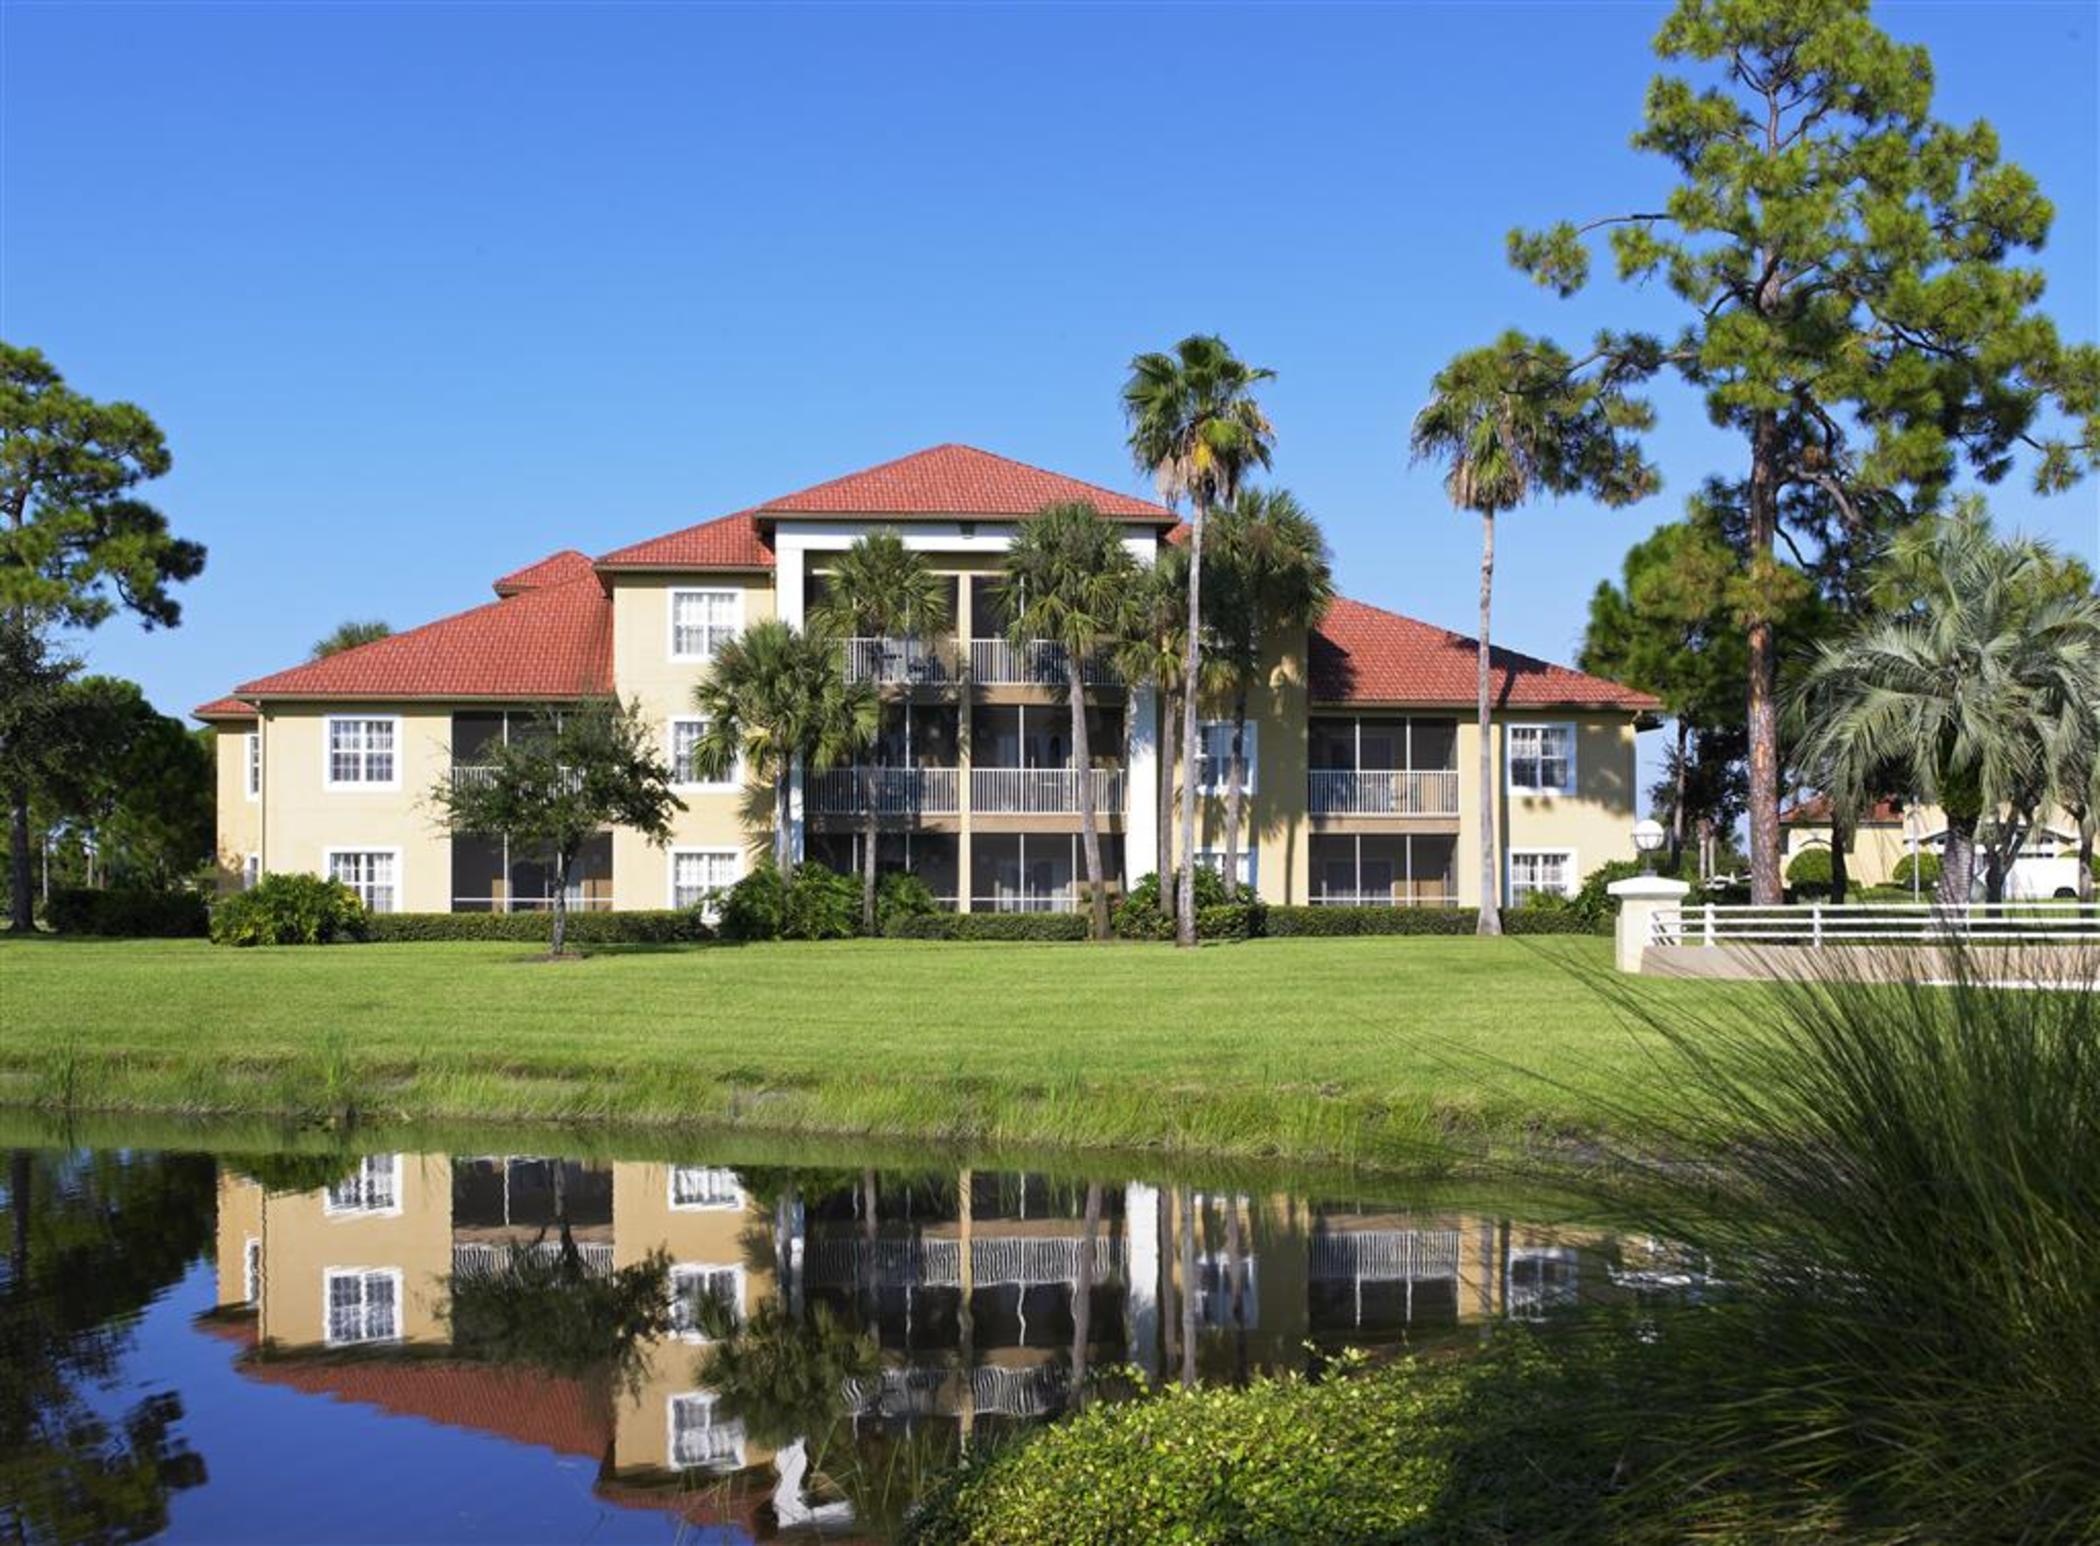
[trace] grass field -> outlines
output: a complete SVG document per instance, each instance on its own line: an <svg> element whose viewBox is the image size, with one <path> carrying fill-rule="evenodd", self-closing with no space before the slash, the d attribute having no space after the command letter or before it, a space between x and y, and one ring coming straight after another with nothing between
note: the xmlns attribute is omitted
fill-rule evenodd
<svg viewBox="0 0 2100 1546"><path fill-rule="evenodd" d="M1641 1100L1652 1042L1612 1002L1608 942L1589 938L1276 940L1182 952L1160 946L863 942L602 950L581 961L547 964L519 945L456 943L236 951L194 942L0 941L0 1102L56 1107L295 1115L727 1123L758 1128L1413 1165L1454 1135L1500 1140L1593 1128ZM1664 1006L1709 1007L1724 986L1656 983L1639 990Z"/></svg>

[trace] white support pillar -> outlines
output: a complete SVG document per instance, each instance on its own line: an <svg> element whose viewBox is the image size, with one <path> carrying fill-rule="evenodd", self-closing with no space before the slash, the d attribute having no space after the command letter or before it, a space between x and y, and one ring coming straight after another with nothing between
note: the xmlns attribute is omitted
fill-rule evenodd
<svg viewBox="0 0 2100 1546"><path fill-rule="evenodd" d="M1647 947L1656 941L1657 916L1666 910L1680 909L1691 888L1687 882L1653 876L1637 876L1609 884L1606 889L1620 903L1616 929L1616 965L1621 972L1637 973L1641 970L1642 956Z"/></svg>
<svg viewBox="0 0 2100 1546"><path fill-rule="evenodd" d="M799 630L806 624L805 589L805 545L798 541L777 542L775 556L775 600L777 617ZM788 852L794 862L800 864L805 852L805 774L799 757L792 767L789 787Z"/></svg>
<svg viewBox="0 0 2100 1546"><path fill-rule="evenodd" d="M1158 693L1150 684L1137 687L1130 693L1126 718L1127 731L1126 792L1123 883L1126 890L1136 877L1157 865L1159 823L1163 814L1158 810L1160 737Z"/></svg>

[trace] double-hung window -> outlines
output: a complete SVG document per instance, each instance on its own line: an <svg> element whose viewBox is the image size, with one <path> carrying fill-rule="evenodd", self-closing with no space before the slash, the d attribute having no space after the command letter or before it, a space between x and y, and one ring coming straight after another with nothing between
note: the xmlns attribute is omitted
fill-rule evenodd
<svg viewBox="0 0 2100 1546"><path fill-rule="evenodd" d="M669 746L673 785L693 788L734 789L738 781L734 772L728 777L717 779L709 777L699 766L695 755L696 749L706 730L708 721L701 718L682 717L671 719L669 727Z"/></svg>
<svg viewBox="0 0 2100 1546"><path fill-rule="evenodd" d="M328 875L351 888L368 911L376 913L397 911L399 891L399 856L396 850L330 850L327 855Z"/></svg>
<svg viewBox="0 0 2100 1546"><path fill-rule="evenodd" d="M263 1278L263 1266L262 1243L259 1237L249 1236L244 1240L243 1263L243 1303L250 1307L258 1306L261 1298Z"/></svg>
<svg viewBox="0 0 2100 1546"><path fill-rule="evenodd" d="M262 781L262 739L259 730L244 735L244 792L247 799L252 801L260 798Z"/></svg>
<svg viewBox="0 0 2100 1546"><path fill-rule="evenodd" d="M1508 782L1511 793L1548 794L1571 793L1575 786L1575 727L1570 724L1520 724L1507 727Z"/></svg>
<svg viewBox="0 0 2100 1546"><path fill-rule="evenodd" d="M733 589L680 589L670 592L671 637L670 650L672 660L707 661L740 630L741 593Z"/></svg>
<svg viewBox="0 0 2100 1546"><path fill-rule="evenodd" d="M743 1305L743 1270L735 1265L682 1263L672 1266L670 1273L671 1316L673 1332L688 1339L702 1339L707 1335L705 1308L710 1304L722 1306L734 1316L741 1317Z"/></svg>
<svg viewBox="0 0 2100 1546"><path fill-rule="evenodd" d="M735 1469L743 1464L744 1432L741 1422L723 1419L717 1416L717 1397L711 1392L696 1392L668 1397L668 1454L672 1468L724 1470Z"/></svg>
<svg viewBox="0 0 2100 1546"><path fill-rule="evenodd" d="M330 716L326 721L327 766L325 783L331 788L399 788L399 720L392 716Z"/></svg>
<svg viewBox="0 0 2100 1546"><path fill-rule="evenodd" d="M331 1268L325 1270L326 1343L331 1346L399 1340L402 1273L397 1269Z"/></svg>
<svg viewBox="0 0 2100 1546"><path fill-rule="evenodd" d="M1243 847L1237 856L1238 882L1250 886L1257 885L1257 854L1252 848ZM1220 849L1202 849L1197 852L1197 865L1220 875L1224 875L1224 852Z"/></svg>
<svg viewBox="0 0 2100 1546"><path fill-rule="evenodd" d="M745 1199L735 1171L728 1167L696 1165L675 1165L669 1168L669 1205L674 1211L727 1210L741 1208Z"/></svg>
<svg viewBox="0 0 2100 1546"><path fill-rule="evenodd" d="M736 849L674 850L671 856L671 907L679 909L707 906L738 880L739 855Z"/></svg>
<svg viewBox="0 0 2100 1546"><path fill-rule="evenodd" d="M400 1154L364 1155L349 1174L328 1188L325 1209L327 1214L394 1214L399 1212L401 1158Z"/></svg>
<svg viewBox="0 0 2100 1546"><path fill-rule="evenodd" d="M259 883L261 876L261 855L249 852L244 858L242 869L242 890L252 889Z"/></svg>
<svg viewBox="0 0 2100 1546"><path fill-rule="evenodd" d="M1535 893L1557 896L1572 896L1576 890L1575 855L1567 850L1527 850L1511 852L1509 856L1509 906L1520 907Z"/></svg>
<svg viewBox="0 0 2100 1546"><path fill-rule="evenodd" d="M1229 782L1234 724L1229 721L1209 721L1198 724L1198 791L1208 795L1223 795ZM1250 719L1245 726L1242 742L1243 775L1241 788L1243 794L1251 795L1255 792L1259 725Z"/></svg>

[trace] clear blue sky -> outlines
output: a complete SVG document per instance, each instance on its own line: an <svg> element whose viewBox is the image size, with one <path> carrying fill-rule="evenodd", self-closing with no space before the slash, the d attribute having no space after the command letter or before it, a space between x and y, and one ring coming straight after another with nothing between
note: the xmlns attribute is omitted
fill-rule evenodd
<svg viewBox="0 0 2100 1546"><path fill-rule="evenodd" d="M1675 325L1670 307L1606 283L1565 304L1535 290L1501 258L1510 225L1648 205L1663 169L1631 151L1657 4L1255 6L27 5L0 6L0 333L44 349L79 389L144 403L167 430L177 467L154 496L212 555L173 634L113 621L90 642L94 667L135 677L173 711L304 657L311 641L350 615L410 625L486 599L492 577L562 545L598 552L931 443L958 439L1133 491L1115 398L1128 357L1200 328L1276 370L1277 473L1326 523L1346 593L1470 632L1478 531L1445 507L1434 471L1407 467L1403 431L1438 363L1511 323L1580 341L1601 323ZM1943 117L1987 116L2057 204L2049 308L2072 337L2100 334L2100 8L2084 3L1884 4L1880 23L1933 49ZM1709 471L1738 468L1743 454L1675 391L1661 394L1663 495L1623 513L1566 502L1507 520L1498 587L1498 638L1550 658L1573 655L1591 587ZM2008 520L2100 557L2100 491L2043 502L2009 485L1996 501Z"/></svg>

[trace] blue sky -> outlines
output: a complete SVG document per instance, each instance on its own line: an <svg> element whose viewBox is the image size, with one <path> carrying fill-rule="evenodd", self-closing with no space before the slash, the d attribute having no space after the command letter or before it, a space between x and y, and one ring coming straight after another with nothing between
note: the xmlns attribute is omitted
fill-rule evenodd
<svg viewBox="0 0 2100 1546"><path fill-rule="evenodd" d="M133 676L175 711L304 656L312 640L349 615L409 625L486 599L492 577L562 545L599 552L928 444L957 439L1133 491L1115 398L1129 356L1201 328L1280 373L1267 399L1279 432L1276 473L1326 524L1346 593L1470 632L1478 530L1446 507L1434 471L1407 467L1404 428L1440 361L1512 324L1580 341L1600 324L1675 324L1668 304L1604 283L1572 303L1536 291L1501 259L1510 225L1645 206L1663 169L1630 151L1659 5L1296 6L30 5L0 8L0 333L44 349L80 390L144 403L167 430L177 467L154 496L212 555L173 634L112 622L90 641L94 667ZM2100 8L2083 3L1883 5L1881 25L1934 51L1943 117L1987 116L2057 204L2049 309L2070 336L2100 334ZM1666 492L1629 512L1548 504L1505 521L1496 616L1501 641L1562 660L1574 653L1591 587L1707 473L1742 461L1681 391L1663 391L1655 444ZM2100 557L2100 492L2040 501L2010 485L1996 499L2006 519Z"/></svg>

